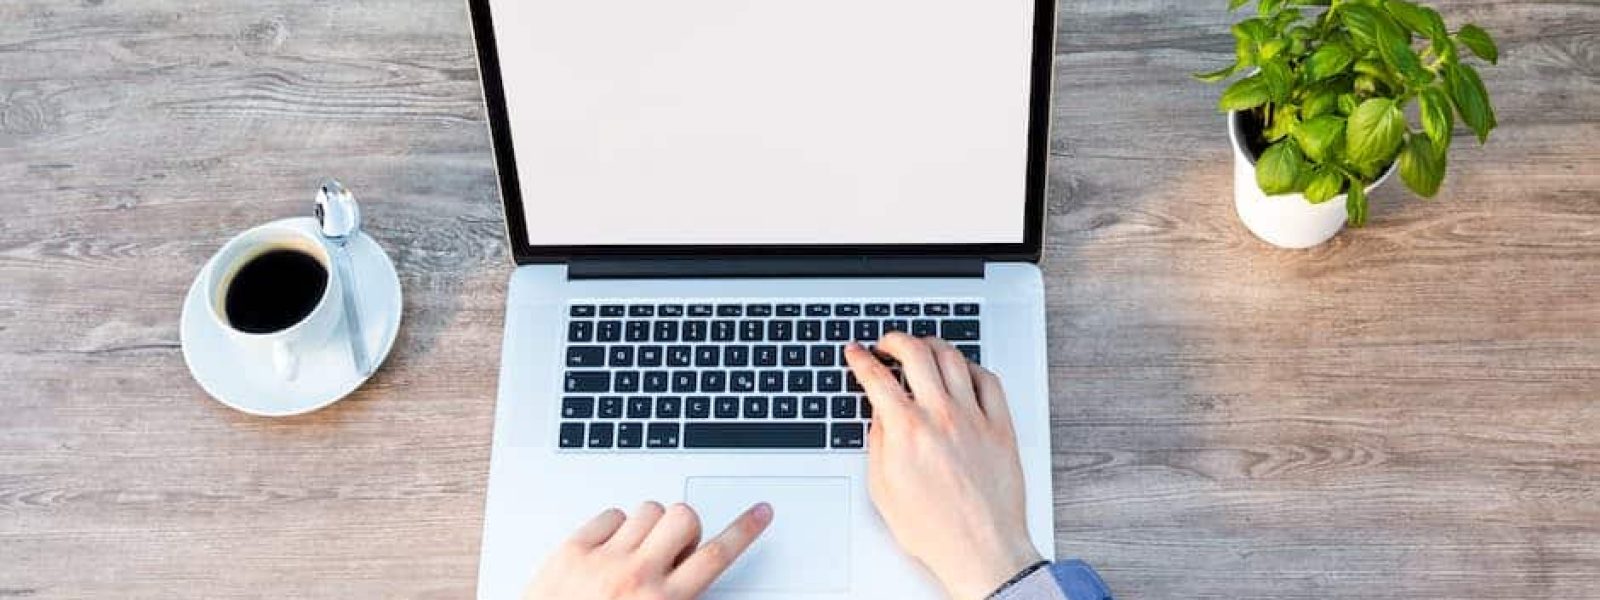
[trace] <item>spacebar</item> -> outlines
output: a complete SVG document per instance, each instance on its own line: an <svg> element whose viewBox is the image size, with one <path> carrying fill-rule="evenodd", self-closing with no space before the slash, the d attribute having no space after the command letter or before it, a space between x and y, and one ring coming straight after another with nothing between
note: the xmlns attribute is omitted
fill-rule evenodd
<svg viewBox="0 0 1600 600"><path fill-rule="evenodd" d="M825 425L821 423L689 423L684 426L683 448L710 448L714 449L731 448L771 449L804 448L824 448L826 441Z"/></svg>

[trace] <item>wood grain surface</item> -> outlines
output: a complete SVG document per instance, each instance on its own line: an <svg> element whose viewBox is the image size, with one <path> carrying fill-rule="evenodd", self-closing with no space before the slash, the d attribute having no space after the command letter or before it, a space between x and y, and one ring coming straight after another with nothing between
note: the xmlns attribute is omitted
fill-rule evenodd
<svg viewBox="0 0 1600 600"><path fill-rule="evenodd" d="M464 4L458 0L194 0L7 0L0 4L0 598L469 598L474 587L508 259ZM1503 123L1485 148L1460 131L1441 200L1418 202L1394 184L1376 194L1371 225L1309 252L1274 251L1251 237L1232 214L1229 153L1216 93L1186 74L1226 64L1232 45L1221 0L1064 0L1061 5L1047 256L1059 554L1089 558L1122 598L1600 598L1600 4L1593 1L1438 1L1449 22L1477 21L1501 39L1503 62L1484 71ZM313 416L280 420L249 418L210 401L188 376L178 345L180 299L199 266L230 234L270 219L307 213L316 180L340 176L365 200L368 227L397 261L407 301L398 349L372 383L351 398Z"/></svg>

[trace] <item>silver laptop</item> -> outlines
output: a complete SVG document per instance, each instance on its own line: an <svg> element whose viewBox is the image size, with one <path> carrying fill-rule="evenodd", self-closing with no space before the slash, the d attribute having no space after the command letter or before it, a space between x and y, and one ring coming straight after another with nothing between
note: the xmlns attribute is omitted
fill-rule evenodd
<svg viewBox="0 0 1600 600"><path fill-rule="evenodd" d="M771 528L708 593L710 598L937 598L932 577L898 551L868 497L863 445L872 407L843 364L841 346L851 339L869 344L891 329L942 337L1004 378L1017 426L1027 487L1029 531L1047 557L1053 542L1044 293L1038 262L1043 232L1054 19L1053 0L682 0L469 0L511 248L518 266L510 279L477 597L516 599L538 565L577 525L608 507L633 508L643 501L687 502L714 532L754 502L769 501L776 512Z"/></svg>

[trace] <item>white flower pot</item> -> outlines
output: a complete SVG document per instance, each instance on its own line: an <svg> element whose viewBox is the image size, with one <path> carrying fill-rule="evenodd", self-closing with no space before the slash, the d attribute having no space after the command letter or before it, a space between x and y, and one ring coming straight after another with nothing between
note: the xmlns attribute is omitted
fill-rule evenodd
<svg viewBox="0 0 1600 600"><path fill-rule="evenodd" d="M1268 196L1256 185L1255 162L1243 142L1237 111L1228 114L1228 128L1234 156L1234 191L1236 211L1247 228L1260 239L1277 247L1291 249L1303 249L1319 245L1334 237L1345 225L1347 220L1346 195L1342 194L1320 204L1311 204L1301 193ZM1372 191L1390 178L1397 168L1392 165L1379 179L1366 188L1370 200Z"/></svg>

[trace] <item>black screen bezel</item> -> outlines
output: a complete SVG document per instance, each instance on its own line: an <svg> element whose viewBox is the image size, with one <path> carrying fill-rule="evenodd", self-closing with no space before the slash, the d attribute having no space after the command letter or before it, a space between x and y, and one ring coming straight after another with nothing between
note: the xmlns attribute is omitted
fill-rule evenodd
<svg viewBox="0 0 1600 600"><path fill-rule="evenodd" d="M976 257L988 260L1038 262L1042 252L1050 138L1050 98L1052 94L1056 11L1055 0L1035 0L1026 181L1024 241L1014 244L849 244L779 245L630 245L534 246L529 241L500 69L489 0L468 0L500 191L509 239L516 264L562 263L577 258L629 259L718 257L731 258L788 257Z"/></svg>

